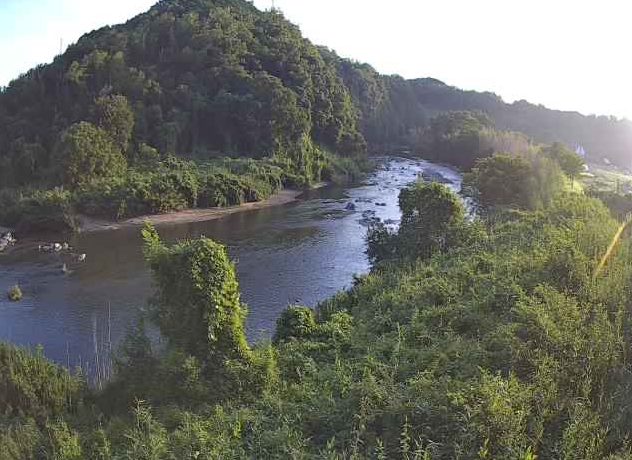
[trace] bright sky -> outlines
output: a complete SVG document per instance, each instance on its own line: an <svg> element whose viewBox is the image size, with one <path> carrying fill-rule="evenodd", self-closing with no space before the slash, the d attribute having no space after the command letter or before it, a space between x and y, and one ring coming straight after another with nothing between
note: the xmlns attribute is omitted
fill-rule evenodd
<svg viewBox="0 0 632 460"><path fill-rule="evenodd" d="M334 49L341 55L372 64L380 73L396 73L408 78L431 76L461 88L493 91L508 101L524 99L558 109L632 117L632 59L629 47L632 42L632 3L625 0L275 0L276 6L314 42ZM49 62L59 50L59 39L63 38L64 46L76 40L82 33L103 25L120 22L148 8L155 0L0 0L0 86L39 62ZM273 0L253 0L259 8L269 8Z"/></svg>

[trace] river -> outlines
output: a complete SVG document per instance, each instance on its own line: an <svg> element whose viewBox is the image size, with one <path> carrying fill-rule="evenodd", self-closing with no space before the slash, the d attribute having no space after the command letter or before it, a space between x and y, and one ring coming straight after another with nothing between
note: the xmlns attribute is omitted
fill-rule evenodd
<svg viewBox="0 0 632 460"><path fill-rule="evenodd" d="M461 177L455 170L423 161L389 157L381 160L380 165L361 185L347 188L329 187L307 192L295 203L233 214L214 221L159 226L158 230L165 242L204 235L226 244L230 255L236 264L243 299L248 306L247 332L251 341L269 337L274 329L277 317L288 304L296 303L313 306L352 284L354 275L368 272L369 266L365 252L366 218L376 217L396 225L400 217L398 192L422 173L439 173L451 182L447 184L456 191L460 191ZM31 347L41 345L47 357L61 364L73 367L80 365L90 374L98 358L103 362L111 347L115 348L146 306L152 291L151 278L142 256L142 244L138 227L76 235L70 242L76 252L88 254L85 263L70 262L67 255L39 252L35 243L20 244L8 254L0 255L0 340ZM16 303L9 302L4 293L18 283L24 292L24 300ZM66 261L69 272L64 273L62 266Z"/></svg>

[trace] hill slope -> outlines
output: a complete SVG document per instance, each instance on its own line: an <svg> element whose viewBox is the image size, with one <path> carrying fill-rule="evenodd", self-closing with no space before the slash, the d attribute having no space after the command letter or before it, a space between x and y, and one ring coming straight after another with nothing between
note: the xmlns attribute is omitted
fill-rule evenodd
<svg viewBox="0 0 632 460"><path fill-rule="evenodd" d="M604 156L622 167L630 167L632 160L632 121L604 116L585 116L578 113L553 110L524 101L508 104L495 94L488 92L464 91L432 78L406 80L397 76L381 76L370 66L349 61L339 61L339 71L361 111L362 130L370 146L410 144L411 134L426 126L431 118L441 112L469 110L486 112L496 123L497 128L525 133L540 143L562 142L573 148L580 144L586 150L589 160L602 162Z"/></svg>
<svg viewBox="0 0 632 460"><path fill-rule="evenodd" d="M481 110L491 115L499 128L522 131L540 142L562 141L570 146L581 143L595 162L605 157L620 165L629 166L632 147L632 122L605 117L587 117L576 113L554 111L522 101L507 105L495 94L460 90L433 79L405 80L397 76L382 76L368 65L342 59L327 49L315 47L279 12L261 12L245 0L162 0L147 12L122 25L103 28L85 35L52 63L35 68L11 83L0 95L0 183L8 186L55 185L60 181L60 160L55 151L65 130L76 121L96 121L99 112L95 102L99 97L123 95L133 110L133 127L127 157L131 160L144 143L164 153L206 158L225 155L255 157L278 155L293 163L298 171L310 172L315 144L347 155L364 151L365 137L373 151L389 146L410 144L411 134L423 128L436 113L449 110Z"/></svg>
<svg viewBox="0 0 632 460"><path fill-rule="evenodd" d="M51 64L38 67L10 84L0 96L0 153L6 183L17 185L54 181L55 166L54 152L62 132L75 122L95 119L95 98L119 94L126 98L133 111L132 147L146 143L165 153L187 154L206 158L220 153L256 157L275 154L289 156L301 168L309 167L309 142L313 141L328 148L352 153L364 150L364 142L357 129L357 115L347 91L332 64L324 61L317 49L302 37L298 29L276 12L261 12L243 0L176 0L159 2L149 11L122 25L100 29L84 36Z"/></svg>

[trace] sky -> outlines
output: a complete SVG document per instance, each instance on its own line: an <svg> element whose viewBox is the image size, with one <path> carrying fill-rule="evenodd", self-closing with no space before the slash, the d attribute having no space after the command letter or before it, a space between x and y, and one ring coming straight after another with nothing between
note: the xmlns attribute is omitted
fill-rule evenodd
<svg viewBox="0 0 632 460"><path fill-rule="evenodd" d="M632 2L623 0L275 0L275 5L315 43L334 49L342 56L369 63L382 73L402 75L407 78L433 77L460 88L495 92L508 102L524 99L560 110L574 110L586 114L605 114L632 119L632 54L629 49L632 42ZM156 0L0 0L0 85L5 85L14 77L41 62L50 62L60 49L60 38L64 48L86 32L103 25L119 23L149 8ZM262 9L272 7L272 0L254 0L255 5Z"/></svg>

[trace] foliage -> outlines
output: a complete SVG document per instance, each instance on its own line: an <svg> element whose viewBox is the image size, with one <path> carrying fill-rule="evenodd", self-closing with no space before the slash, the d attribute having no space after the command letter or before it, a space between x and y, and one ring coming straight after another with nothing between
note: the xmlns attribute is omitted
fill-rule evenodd
<svg viewBox="0 0 632 460"><path fill-rule="evenodd" d="M311 143L351 156L364 152L365 142L358 130L358 113L334 63L324 59L319 50L301 36L299 29L285 20L278 11L261 12L245 1L160 2L146 13L123 25L102 28L84 36L51 64L39 67L11 83L0 94L0 149L3 166L19 173L20 179L32 185L55 181L51 173L58 165L51 161L51 153L57 149L59 159L72 158L70 171L64 173L65 183L75 185L80 179L74 170L81 164L81 172L101 176L107 159L122 161L115 152L127 153L143 144L156 148L163 154L191 155L204 160L222 155L256 157L280 155L289 158L298 174L310 176L318 153ZM85 139L89 139L100 160L85 164L92 154L81 157ZM61 148L55 148L60 135L63 139Z"/></svg>
<svg viewBox="0 0 632 460"><path fill-rule="evenodd" d="M599 275L593 271L620 225L600 200L564 189L565 173L574 174L556 148L490 156L500 146L526 147L523 136L498 133L483 114L455 113L436 118L427 132L426 123L437 111L479 108L494 116L502 129L519 129L535 136L569 138L587 126L577 139L608 146L603 133L617 133L626 123L552 112L520 102L508 106L493 95L461 92L432 79L410 81L377 75L369 66L340 60L331 52L314 48L276 12L261 13L242 0L178 0L160 3L128 24L90 33L49 66L41 67L12 83L0 96L0 172L10 185L54 184L50 153L63 131L70 136L57 150L63 159L82 158L78 147L85 138L95 137L95 158L86 162L90 180L71 180L74 191L2 191L1 219L34 221L31 215L64 216L74 206L124 216L150 209L163 210L259 198L285 184L302 184L343 175L350 161L333 158L321 146L355 152L364 148L356 124L371 130L373 145L406 141L420 127L445 160L473 168L465 182L486 212L466 218L462 202L441 185L415 184L401 194L402 223L397 232L381 227L369 234L369 255L375 263L370 274L357 279L353 287L311 310L295 305L282 314L273 343L247 344L244 332L245 308L240 299L235 269L223 246L206 238L164 244L153 227L144 228L145 252L157 286L150 311L166 343L153 344L142 324L130 334L117 360L115 380L102 391L86 391L81 379L27 351L0 344L0 452L7 458L83 458L159 459L168 458L543 458L629 458L632 412L629 401L630 379L632 244L623 238ZM114 152L122 158L126 138L131 169L111 176L100 168ZM130 120L121 95L126 98L135 117L131 140L121 120ZM256 156L257 160L215 158L215 151ZM178 151L197 156L197 162L170 157ZM563 119L557 135L544 127ZM90 119L100 127L79 122Z"/></svg>
<svg viewBox="0 0 632 460"><path fill-rule="evenodd" d="M307 307L295 306L291 306L286 309L278 320L274 338L274 342L277 343L294 339L300 339L309 337L315 332L316 326L315 314L312 309Z"/></svg>
<svg viewBox="0 0 632 460"><path fill-rule="evenodd" d="M437 252L444 251L457 244L462 243L466 233L465 210L461 201L446 186L436 183L426 184L422 182L417 183L402 190L399 197L399 205L402 212L401 224L396 234L392 232L383 225L376 225L369 231L367 252L370 260L375 264L390 259L405 259L428 258Z"/></svg>
<svg viewBox="0 0 632 460"><path fill-rule="evenodd" d="M95 102L94 117L97 125L105 131L118 149L123 153L127 153L130 141L132 137L134 125L134 114L126 97L120 95L100 96Z"/></svg>
<svg viewBox="0 0 632 460"><path fill-rule="evenodd" d="M532 150L531 140L521 133L502 131L495 129L494 123L486 114L479 112L457 111L438 115L431 119L429 126L419 132L414 140L415 147L424 158L453 165L464 170L469 170L480 160L496 153L510 153L514 155L525 154Z"/></svg>
<svg viewBox="0 0 632 460"><path fill-rule="evenodd" d="M62 421L47 423L46 427L47 435L47 442L46 451L50 453L50 458L57 460L81 460L84 458L78 434L69 428L66 422Z"/></svg>
<svg viewBox="0 0 632 460"><path fill-rule="evenodd" d="M120 151L113 143L106 131L87 122L81 122L71 126L61 135L60 142L56 147L55 158L56 167L64 185L74 187L98 178L107 177L116 177L121 175L125 169L125 159Z"/></svg>
<svg viewBox="0 0 632 460"><path fill-rule="evenodd" d="M545 154L558 163L562 171L572 179L577 177L583 170L584 164L584 160L578 155L572 151L562 143L556 142L544 149Z"/></svg>
<svg viewBox="0 0 632 460"><path fill-rule="evenodd" d="M12 460L36 460L38 457L38 452L43 442L43 435L35 421L31 418L25 418L24 420L10 419L3 420L0 426L0 450L3 459Z"/></svg>
<svg viewBox="0 0 632 460"><path fill-rule="evenodd" d="M477 200L480 205L487 209L503 207L525 209L534 209L544 206L552 200L556 194L564 190L564 177L554 162L539 154L533 154L521 156L514 156L506 154L497 154L491 157L480 160L470 173L464 175L464 187L468 194Z"/></svg>
<svg viewBox="0 0 632 460"><path fill-rule="evenodd" d="M597 198L605 204L610 210L613 216L621 220L625 220L632 212L632 195L628 194L625 195L611 191L600 191L591 189L587 192L591 196Z"/></svg>
<svg viewBox="0 0 632 460"><path fill-rule="evenodd" d="M494 121L497 130L524 133L538 143L550 144L560 142L573 148L579 144L587 151L587 160L596 163L602 163L604 158L621 167L629 168L629 154L632 144L632 121L608 116L585 116L575 112L565 112L551 109L522 100L509 104L493 93L462 90L448 85L435 79L429 78L406 80L396 76L383 77L386 86L396 88L381 96L387 101L378 112L381 123L396 129L390 129L386 137L381 138L381 142L398 146L403 144L410 148L415 146L416 133L427 128L429 119L441 112L482 111ZM400 98L399 94L406 95Z"/></svg>
<svg viewBox="0 0 632 460"><path fill-rule="evenodd" d="M243 326L245 311L240 300L234 266L229 260L224 247L206 238L179 243L169 248L162 244L156 231L148 224L143 231L143 237L145 241L145 253L152 270L158 289L156 301L156 310L157 322L164 337L168 339L172 345L198 358L219 364L231 359L248 359L250 351L246 342Z"/></svg>
<svg viewBox="0 0 632 460"><path fill-rule="evenodd" d="M0 409L2 413L8 415L17 415L43 419L50 416L60 415L67 411L72 410L80 400L82 388L82 381L77 377L72 376L65 370L47 361L40 350L35 354L0 343Z"/></svg>
<svg viewBox="0 0 632 460"><path fill-rule="evenodd" d="M482 150L480 138L482 132L493 127L493 123L491 119L482 113L470 112L452 112L436 116L431 120L430 125L420 139L420 149L424 157L451 164L467 170L472 167L477 159L490 155L494 151Z"/></svg>
<svg viewBox="0 0 632 460"><path fill-rule="evenodd" d="M152 416L150 408L143 403L139 401L134 411L134 420L133 424L128 430L126 436L129 440L129 444L126 450L124 458L128 459L149 460L160 460L166 457L167 451L167 434L165 428Z"/></svg>
<svg viewBox="0 0 632 460"><path fill-rule="evenodd" d="M21 233L30 233L46 231L73 231L76 227L76 213L117 220L143 215L168 212L189 208L224 207L265 200L285 186L303 187L321 179L348 182L358 179L371 164L323 153L317 165L319 175L315 177L300 176L278 158L271 160L235 159L221 159L205 162L189 161L170 156L159 160L156 152L148 146L143 146L144 152L135 157L135 166L120 176L95 179L80 185L71 192L60 189L45 191L33 190L0 190L0 223L12 227L18 227Z"/></svg>
<svg viewBox="0 0 632 460"><path fill-rule="evenodd" d="M23 234L52 231L53 232L66 232L75 230L77 225L72 206L70 192L60 189L55 189L44 191L21 192L5 190L0 192L0 223L14 228L19 232Z"/></svg>
<svg viewBox="0 0 632 460"><path fill-rule="evenodd" d="M204 238L166 246L152 228L144 229L146 252L158 285L154 305L168 347L154 348L142 329L131 335L118 362L116 379L101 393L83 400L97 403L76 417L69 406L38 427L26 417L3 424L0 441L11 452L61 452L60 447L100 458L555 458L602 458L625 453L630 432L627 396L631 383L626 354L632 328L626 306L630 299L629 281L632 276L630 241L623 241L599 278L591 273L619 225L600 201L577 193L559 193L539 210L506 211L469 224L458 200L440 185L415 184L401 195L406 237L432 236L466 227L469 238L457 239L443 249L377 264L369 275L357 279L354 286L313 310L292 305L280 318L274 342L248 346L243 338L243 309L238 296L234 270L221 246Z"/></svg>

